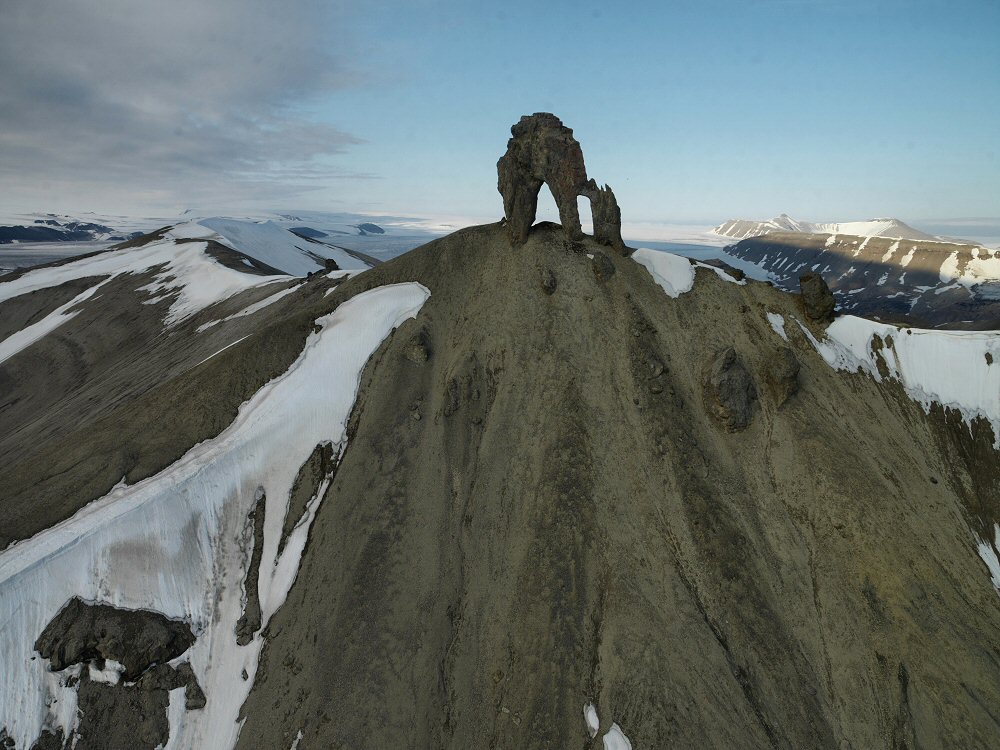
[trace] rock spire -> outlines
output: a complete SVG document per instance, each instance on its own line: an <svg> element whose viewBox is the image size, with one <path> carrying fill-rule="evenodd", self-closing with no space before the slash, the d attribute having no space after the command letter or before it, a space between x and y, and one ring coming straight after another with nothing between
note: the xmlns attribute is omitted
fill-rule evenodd
<svg viewBox="0 0 1000 750"><path fill-rule="evenodd" d="M577 240L583 237L577 205L577 196L586 196L591 202L595 239L625 255L629 254L621 237L621 213L613 192L607 185L600 189L594 179L588 179L581 147L573 136L573 132L551 113L536 113L522 118L512 128L507 150L498 162L498 189L503 198L505 214L512 242L519 245L525 241L536 216L538 194L543 183L548 184L558 208L562 225L570 239Z"/></svg>

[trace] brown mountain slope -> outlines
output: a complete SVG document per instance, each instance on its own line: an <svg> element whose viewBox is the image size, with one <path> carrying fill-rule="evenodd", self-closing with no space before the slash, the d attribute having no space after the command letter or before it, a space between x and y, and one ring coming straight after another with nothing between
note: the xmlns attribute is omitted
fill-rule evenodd
<svg viewBox="0 0 1000 750"><path fill-rule="evenodd" d="M770 327L765 312L798 315L795 298L762 284L737 285L700 270L694 290L670 300L640 265L588 240L572 243L552 225L535 227L525 245L513 250L501 224L460 231L346 282L343 295L386 283L419 280L433 293L418 316L386 341L366 367L345 454L315 519L296 582L270 624L238 747L325 748L597 748L614 721L637 748L988 748L1000 738L1000 604L972 535L997 519L998 459L989 433L974 438L958 419L926 414L895 385L831 370L796 328L787 346ZM786 345L799 365L798 392L779 404L791 379ZM584 720L584 705L596 703L601 729L592 740Z"/></svg>

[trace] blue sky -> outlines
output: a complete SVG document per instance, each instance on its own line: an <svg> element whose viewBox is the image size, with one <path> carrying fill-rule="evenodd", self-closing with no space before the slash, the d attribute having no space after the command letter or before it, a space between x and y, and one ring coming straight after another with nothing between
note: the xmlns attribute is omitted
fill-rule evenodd
<svg viewBox="0 0 1000 750"><path fill-rule="evenodd" d="M111 146L64 155L57 134L31 152L50 192L8 171L0 174L4 191L32 200L100 202L118 210L240 204L491 220L501 213L494 172L512 123L522 114L552 110L576 131L591 175L616 189L625 222L713 222L730 217L764 218L782 212L811 220L846 220L891 215L913 222L1000 215L1000 2L766 0L632 3L626 9L590 2L415 2L357 3L341 9L321 2L279 3L215 3L214 16L177 27L177 38L191 38L236 13L245 31L212 41L228 56L201 60L186 78L184 65L206 45L191 46L183 61L170 44L152 49L163 65L147 74L162 88L163 70L199 89L198 99L187 103L184 85L164 91L157 100L173 103L161 116L196 123L171 141L180 153L171 159L169 143L147 154L155 135L140 133L125 157ZM84 166L110 154L118 161L113 180L86 176ZM159 172L122 191L144 156L164 160ZM75 141L90 124L88 115L111 95L83 100ZM11 138L9 126L0 153L15 155L29 137ZM158 116L155 110L130 118L139 132ZM58 67L38 90L61 90ZM94 60L93 71L115 64L113 41L105 59ZM0 106L32 93L0 91ZM215 64L222 71L217 89L207 88ZM39 31L56 16L29 18ZM32 10L50 0L13 0ZM107 1L93 5L98 15L115 11ZM213 144L227 159L213 160Z"/></svg>

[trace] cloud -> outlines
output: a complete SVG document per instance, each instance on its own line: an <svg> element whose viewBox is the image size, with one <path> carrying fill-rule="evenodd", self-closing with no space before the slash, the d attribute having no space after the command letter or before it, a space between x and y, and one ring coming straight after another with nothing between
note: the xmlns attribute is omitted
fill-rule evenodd
<svg viewBox="0 0 1000 750"><path fill-rule="evenodd" d="M309 106L345 87L359 84L361 76L331 50L344 49L330 37L345 22L346 12L323 0L172 0L168 3L131 0L11 0L5 4L0 39L0 183L5 194L57 202L89 196L138 204L190 205L220 200L264 200L313 187L318 181L339 176L330 159L361 140L304 114Z"/></svg>

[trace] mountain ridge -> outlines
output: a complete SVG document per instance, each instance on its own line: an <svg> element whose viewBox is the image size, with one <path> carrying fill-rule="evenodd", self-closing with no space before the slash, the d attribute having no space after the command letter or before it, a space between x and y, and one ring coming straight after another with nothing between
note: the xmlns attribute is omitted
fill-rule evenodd
<svg viewBox="0 0 1000 750"><path fill-rule="evenodd" d="M912 228L896 218L879 218L862 221L823 223L815 223L796 220L784 213L774 218L762 221L731 219L713 228L713 233L722 236L743 239L776 231L837 235L842 234L866 237L889 237L895 239L906 239L932 241L942 239Z"/></svg>

